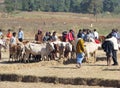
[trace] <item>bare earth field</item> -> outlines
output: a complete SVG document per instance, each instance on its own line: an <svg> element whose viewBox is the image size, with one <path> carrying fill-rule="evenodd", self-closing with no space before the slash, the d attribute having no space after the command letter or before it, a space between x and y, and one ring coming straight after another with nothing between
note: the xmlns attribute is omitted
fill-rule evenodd
<svg viewBox="0 0 120 88"><path fill-rule="evenodd" d="M0 82L0 88L49 88L47 87L52 88L113 88L111 87L104 87L94 86L90 86L76 85L64 85L60 84L46 83L26 83L16 82L12 83L14 82Z"/></svg>
<svg viewBox="0 0 120 88"><path fill-rule="evenodd" d="M2 56L3 58L0 62L0 74L16 74L22 76L27 76L44 77L53 77L69 79L80 78L90 79L92 78L106 80L120 80L120 66L106 66L106 61L102 61L102 57L105 57L105 53L101 50L100 49L97 53L98 59L99 59L95 64L91 63L83 63L82 67L78 69L78 68L75 67L76 64L75 63L67 64L65 65L60 62L56 61L44 61L33 63L23 63L7 62L8 60L8 52L2 52ZM33 84L33 85L31 83L27 83L28 85L32 85L30 88L33 88L32 86L36 85L34 88L37 88L37 86L41 85L42 87L40 88L46 88L47 85L52 86L54 85L55 86L50 88L69 88L67 87L72 88L77 87L75 88L80 88L84 87L89 88L89 86L80 86L64 85L62 84L58 85L50 84L39 83ZM7 83L6 88L11 88L11 86L9 82L1 82L0 84L0 88L5 88L5 83ZM14 85L16 85L18 84L18 88L26 84L22 83L11 83ZM118 58L120 64L120 52L118 52ZM99 88L98 86L94 86L95 88ZM93 88L92 86L91 88ZM14 88L13 86L12 87Z"/></svg>

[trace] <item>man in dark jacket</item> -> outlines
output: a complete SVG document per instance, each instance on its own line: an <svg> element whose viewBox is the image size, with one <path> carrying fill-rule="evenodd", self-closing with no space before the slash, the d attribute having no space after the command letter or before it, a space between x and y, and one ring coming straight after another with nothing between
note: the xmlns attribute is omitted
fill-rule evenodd
<svg viewBox="0 0 120 88"><path fill-rule="evenodd" d="M113 66L118 65L118 61L117 61L117 50L118 50L118 43L117 43L117 39L112 35L112 33L111 33L106 38L103 44L102 44L102 47L106 53L106 54L109 54L109 55L107 55L108 57L112 57L113 60ZM108 44L106 44L106 41ZM110 44L110 42L112 43ZM109 62L108 65L109 65ZM110 56L109 55L110 55Z"/></svg>
<svg viewBox="0 0 120 88"><path fill-rule="evenodd" d="M112 55L113 47L113 43L110 41L104 41L104 43L102 45L103 50L106 52L107 60L107 65L109 66L111 62Z"/></svg>

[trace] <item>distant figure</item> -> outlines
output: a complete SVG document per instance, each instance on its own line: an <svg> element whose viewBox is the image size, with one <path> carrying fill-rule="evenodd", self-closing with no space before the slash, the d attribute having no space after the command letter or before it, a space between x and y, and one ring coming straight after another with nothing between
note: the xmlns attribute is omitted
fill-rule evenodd
<svg viewBox="0 0 120 88"><path fill-rule="evenodd" d="M94 32L94 35L95 39L99 39L99 35L97 31L96 30L95 28L93 34Z"/></svg>
<svg viewBox="0 0 120 88"><path fill-rule="evenodd" d="M9 40L12 36L11 29L8 29L8 32L6 36Z"/></svg>
<svg viewBox="0 0 120 88"><path fill-rule="evenodd" d="M11 51L13 51L13 48L11 48L17 45L17 44L21 44L21 43L16 36L16 32L14 32L13 31L12 36L10 39L10 43L9 48L10 56L9 56L11 59Z"/></svg>
<svg viewBox="0 0 120 88"><path fill-rule="evenodd" d="M19 43L20 43L20 42L16 36L16 32L14 32L13 31L12 36L10 39L10 44L11 46L16 45Z"/></svg>
<svg viewBox="0 0 120 88"><path fill-rule="evenodd" d="M2 30L0 28L0 36L4 35L3 34Z"/></svg>
<svg viewBox="0 0 120 88"><path fill-rule="evenodd" d="M39 42L40 43L44 42L43 41L43 34L41 30L39 29L37 34L35 36L35 40Z"/></svg>
<svg viewBox="0 0 120 88"><path fill-rule="evenodd" d="M23 41L24 37L24 31L23 33L22 28L19 28L18 37L18 39L21 43Z"/></svg>
<svg viewBox="0 0 120 88"><path fill-rule="evenodd" d="M58 40L58 38L56 34L56 31L54 31L52 35L52 41L54 41Z"/></svg>
<svg viewBox="0 0 120 88"><path fill-rule="evenodd" d="M51 37L50 32L46 32L46 33L43 39L44 42L52 40L51 39Z"/></svg>
<svg viewBox="0 0 120 88"><path fill-rule="evenodd" d="M62 41L66 42L67 40L68 42L67 37L67 31L63 31L62 34Z"/></svg>
<svg viewBox="0 0 120 88"><path fill-rule="evenodd" d="M80 28L79 31L77 35L77 38L83 38L83 32Z"/></svg>
<svg viewBox="0 0 120 88"><path fill-rule="evenodd" d="M67 34L68 38L67 36L69 42L72 42L75 38L75 37L74 33L72 29L70 29L68 35Z"/></svg>

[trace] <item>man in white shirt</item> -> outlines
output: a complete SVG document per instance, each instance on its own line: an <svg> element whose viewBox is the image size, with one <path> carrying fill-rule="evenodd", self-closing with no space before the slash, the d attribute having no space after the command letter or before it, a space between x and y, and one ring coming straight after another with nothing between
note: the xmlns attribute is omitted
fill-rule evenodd
<svg viewBox="0 0 120 88"><path fill-rule="evenodd" d="M95 28L93 33L94 33L95 40L96 39L100 38L99 37L99 35L97 31L96 30Z"/></svg>
<svg viewBox="0 0 120 88"><path fill-rule="evenodd" d="M117 52L119 48L118 49L118 45L117 38L112 35L112 33L110 33L107 37L106 41L110 41L114 44L113 45L112 57L114 64L112 65L118 65L117 56Z"/></svg>

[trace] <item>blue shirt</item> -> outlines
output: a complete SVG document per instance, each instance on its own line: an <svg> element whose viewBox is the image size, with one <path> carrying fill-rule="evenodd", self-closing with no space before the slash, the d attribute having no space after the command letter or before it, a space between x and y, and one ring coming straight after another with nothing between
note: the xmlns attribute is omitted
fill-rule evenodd
<svg viewBox="0 0 120 88"><path fill-rule="evenodd" d="M3 35L2 31L1 33L0 31L0 36Z"/></svg>
<svg viewBox="0 0 120 88"><path fill-rule="evenodd" d="M24 35L23 31L19 31L18 34L18 39L22 38L23 39L24 39Z"/></svg>

